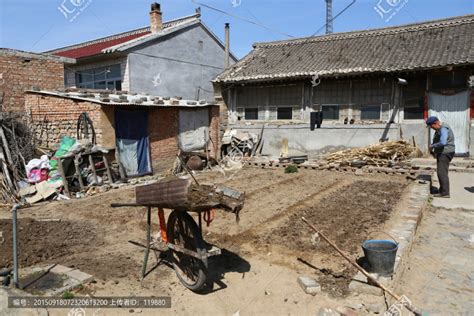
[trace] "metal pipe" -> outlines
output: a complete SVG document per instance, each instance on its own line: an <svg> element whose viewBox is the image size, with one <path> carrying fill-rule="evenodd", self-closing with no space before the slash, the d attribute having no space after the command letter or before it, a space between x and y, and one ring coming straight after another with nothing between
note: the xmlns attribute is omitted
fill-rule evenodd
<svg viewBox="0 0 474 316"><path fill-rule="evenodd" d="M13 233L12 231L13 239L13 283L16 288L19 288L19 283L18 262L18 250L17 229L17 210L18 210L20 206L19 204L15 204L12 209L12 227Z"/></svg>
<svg viewBox="0 0 474 316"><path fill-rule="evenodd" d="M225 63L226 68L230 66L230 28L229 23L225 23Z"/></svg>

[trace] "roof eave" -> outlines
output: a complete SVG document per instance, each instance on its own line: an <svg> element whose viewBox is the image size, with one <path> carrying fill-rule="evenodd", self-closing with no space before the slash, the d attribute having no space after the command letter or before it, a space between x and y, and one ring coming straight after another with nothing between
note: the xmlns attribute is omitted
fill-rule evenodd
<svg viewBox="0 0 474 316"><path fill-rule="evenodd" d="M124 52L131 49L144 44L150 41L156 40L160 38L178 31L190 26L200 23L199 19L197 19L192 21L168 28L158 33L153 34L149 34L135 39L130 40L130 41L109 47L102 50L102 54L103 53L107 54L117 52Z"/></svg>

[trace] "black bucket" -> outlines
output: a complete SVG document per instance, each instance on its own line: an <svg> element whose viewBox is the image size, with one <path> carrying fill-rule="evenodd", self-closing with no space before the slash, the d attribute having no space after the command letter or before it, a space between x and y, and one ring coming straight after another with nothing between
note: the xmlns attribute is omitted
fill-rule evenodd
<svg viewBox="0 0 474 316"><path fill-rule="evenodd" d="M370 272L378 274L382 276L392 276L398 247L398 245L396 242L389 240L365 240L362 245L363 250L370 267Z"/></svg>

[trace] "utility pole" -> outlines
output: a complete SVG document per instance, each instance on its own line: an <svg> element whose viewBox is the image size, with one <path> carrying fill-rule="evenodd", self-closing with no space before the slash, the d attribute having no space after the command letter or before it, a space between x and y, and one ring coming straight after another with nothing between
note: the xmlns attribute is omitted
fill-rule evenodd
<svg viewBox="0 0 474 316"><path fill-rule="evenodd" d="M326 0L326 34L330 34L333 33L333 19L332 0Z"/></svg>

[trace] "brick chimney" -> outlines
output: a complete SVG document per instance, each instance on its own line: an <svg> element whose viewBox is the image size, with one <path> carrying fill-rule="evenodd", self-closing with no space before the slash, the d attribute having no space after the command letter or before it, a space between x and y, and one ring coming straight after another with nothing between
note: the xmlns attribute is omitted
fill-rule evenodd
<svg viewBox="0 0 474 316"><path fill-rule="evenodd" d="M159 32L163 29L162 18L162 13L160 8L160 4L155 2L151 4L150 20L151 22L151 33L155 33Z"/></svg>

